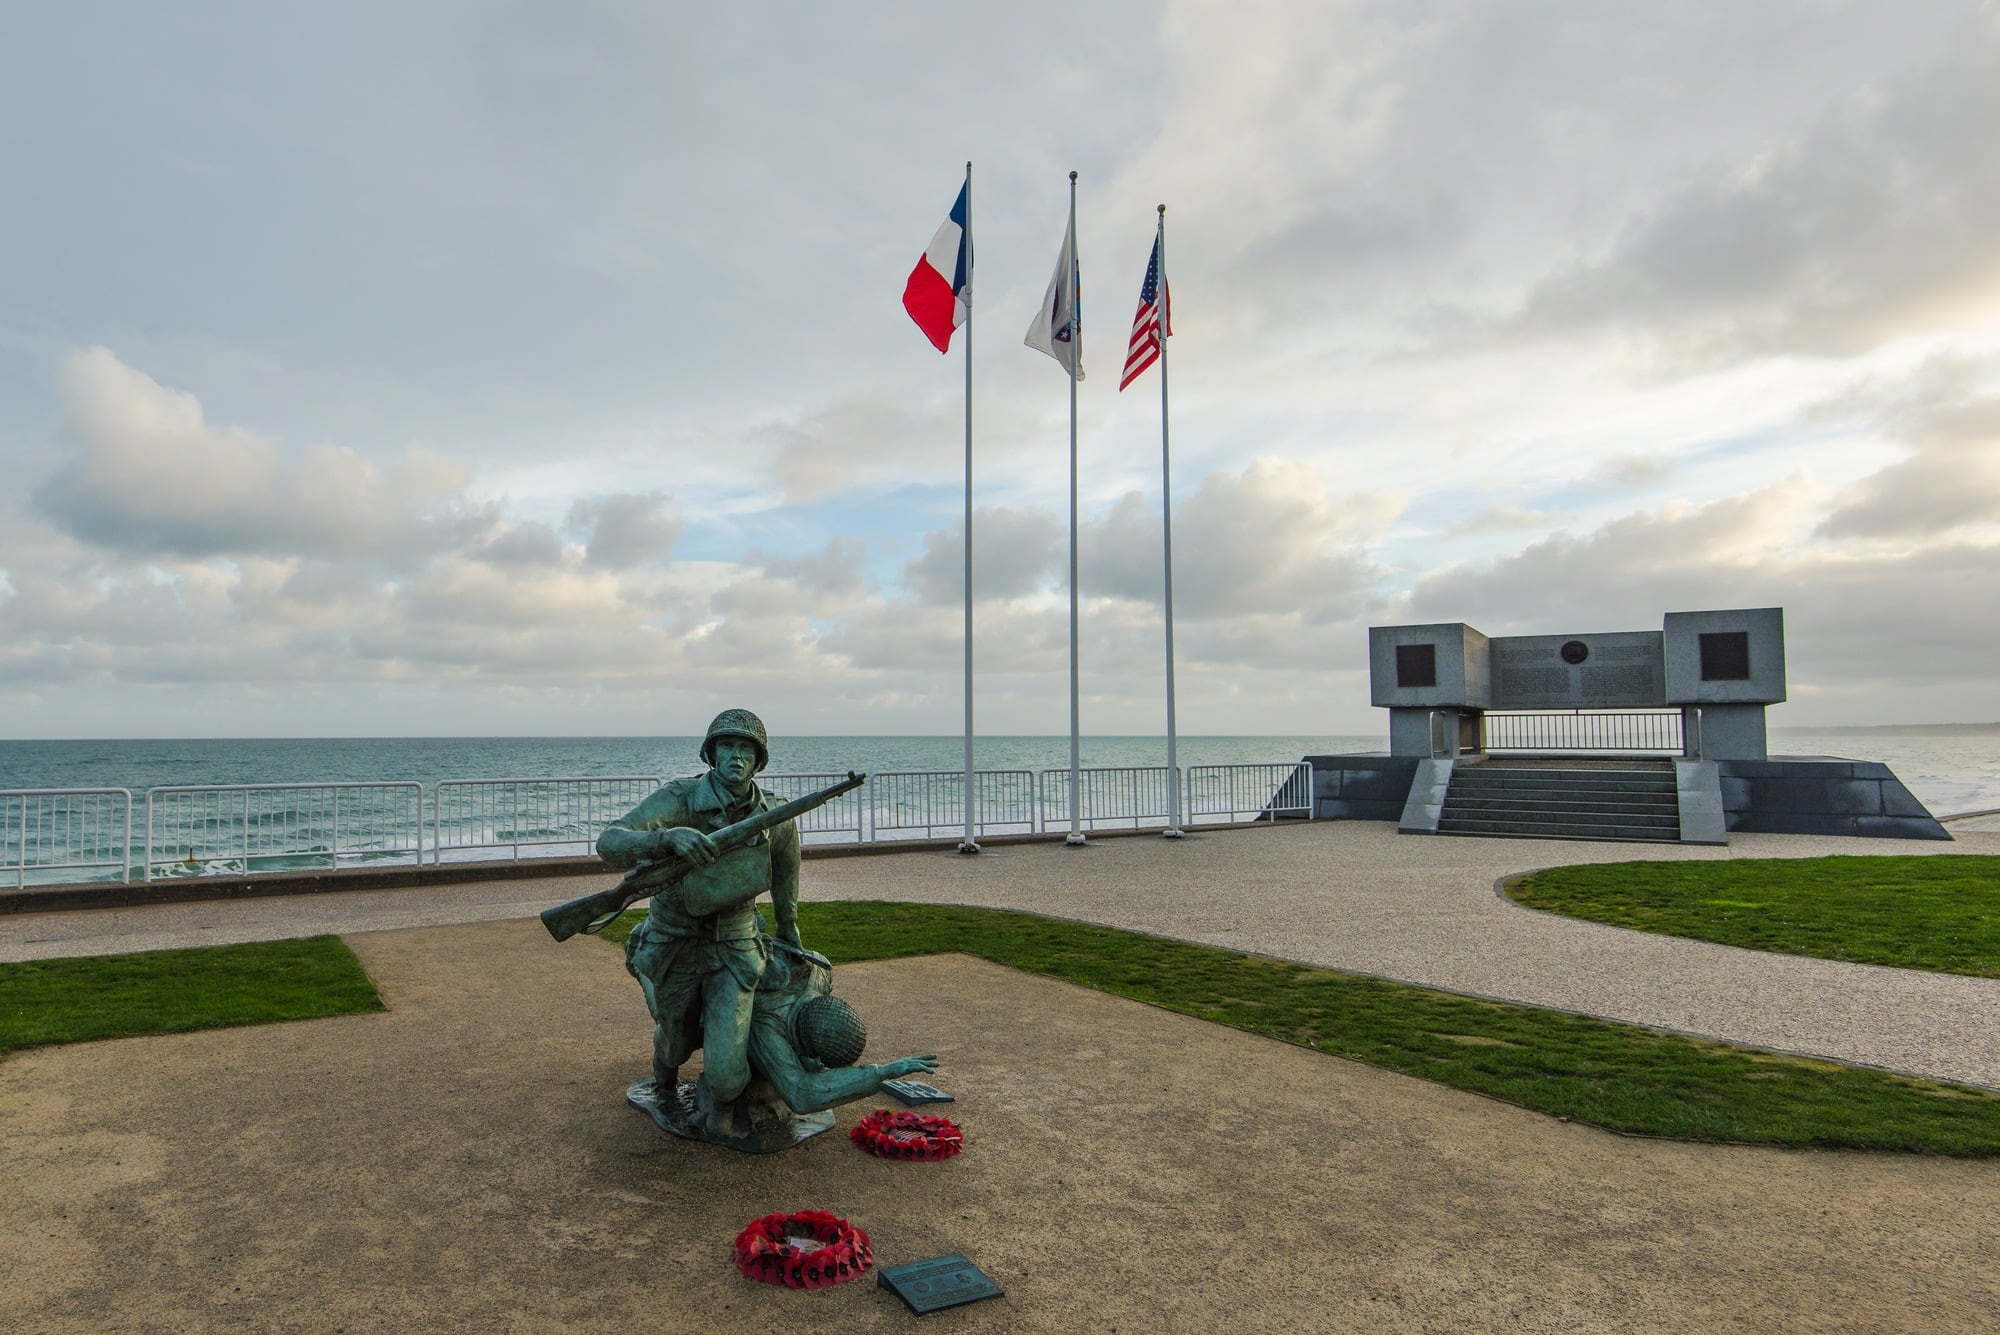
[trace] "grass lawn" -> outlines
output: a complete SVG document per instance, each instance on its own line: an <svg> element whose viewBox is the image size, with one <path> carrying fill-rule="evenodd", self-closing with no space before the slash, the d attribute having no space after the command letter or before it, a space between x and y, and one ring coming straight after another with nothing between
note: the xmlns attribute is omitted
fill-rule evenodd
<svg viewBox="0 0 2000 1335"><path fill-rule="evenodd" d="M1617 926L1773 952L1986 977L2000 977L2000 856L1839 856L1799 859L1619 863L1555 868L1511 882L1506 893L1521 905Z"/></svg>
<svg viewBox="0 0 2000 1335"><path fill-rule="evenodd" d="M378 1011L385 1009L373 984L349 948L335 935L307 939L96 957L0 964L0 1056L14 1048Z"/></svg>
<svg viewBox="0 0 2000 1335"><path fill-rule="evenodd" d="M1563 1013L1495 1002L1117 930L995 910L861 902L801 904L802 938L837 964L957 951L1608 1129L1692 1140L1988 1157L2000 1155L2000 1094L1733 1046ZM639 919L635 911L605 934L616 941Z"/></svg>

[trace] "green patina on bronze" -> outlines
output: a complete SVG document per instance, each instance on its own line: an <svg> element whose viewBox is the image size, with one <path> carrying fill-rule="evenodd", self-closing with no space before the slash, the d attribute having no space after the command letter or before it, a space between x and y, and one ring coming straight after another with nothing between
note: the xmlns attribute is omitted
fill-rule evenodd
<svg viewBox="0 0 2000 1335"><path fill-rule="evenodd" d="M757 787L755 777L769 761L768 738L762 721L748 710L731 708L712 721L700 749L709 771L667 783L603 831L596 847L604 861L629 873L619 887L550 910L541 917L557 940L602 924L635 899L651 895L650 909L625 940L626 960L655 1022L652 1078L633 1085L627 1099L668 1131L756 1153L781 1149L832 1125L827 1108L876 1093L884 1080L935 1069L935 1057L911 1057L878 1066L854 1066L866 1036L858 1016L831 993L831 965L803 947L796 924L801 856L795 817L859 784L863 775L787 804ZM703 1052L702 1076L696 1082L681 1082L678 1069L698 1050ZM755 903L768 895L773 923L768 932Z"/></svg>

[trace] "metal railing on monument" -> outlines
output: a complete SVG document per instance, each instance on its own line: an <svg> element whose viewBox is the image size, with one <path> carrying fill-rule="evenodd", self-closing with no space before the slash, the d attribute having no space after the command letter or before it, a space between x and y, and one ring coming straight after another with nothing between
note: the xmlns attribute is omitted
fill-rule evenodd
<svg viewBox="0 0 2000 1335"><path fill-rule="evenodd" d="M1482 717L1484 748L1488 753L1505 751L1588 752L1646 752L1681 753L1684 749L1683 717L1680 709L1631 711L1487 712Z"/></svg>
<svg viewBox="0 0 2000 1335"><path fill-rule="evenodd" d="M427 795L420 781L161 786L144 794L143 831L134 839L134 794L122 789L23 789L0 792L0 878L10 872L17 887L87 879L148 879L591 855L601 829L636 806L662 783L655 775L439 780ZM1166 828L1177 796L1182 825L1311 817L1313 771L1305 762L1192 766L1176 776L1165 767L1086 767L1079 772L1079 825L1086 830ZM806 844L854 844L942 838L963 832L966 776L960 771L884 772L799 819L800 835ZM1053 833L1069 828L1069 770L977 770L973 772L974 836ZM783 800L807 794L846 777L842 773L760 775L759 784Z"/></svg>

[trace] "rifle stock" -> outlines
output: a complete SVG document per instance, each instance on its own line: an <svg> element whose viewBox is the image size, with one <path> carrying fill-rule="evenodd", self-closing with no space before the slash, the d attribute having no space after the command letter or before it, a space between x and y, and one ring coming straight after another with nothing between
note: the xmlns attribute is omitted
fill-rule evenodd
<svg viewBox="0 0 2000 1335"><path fill-rule="evenodd" d="M545 910L539 917L555 941L564 941L578 933L598 930L635 901L675 886L695 868L677 855L632 868L617 885ZM807 813L866 782L867 775L850 771L846 778L826 788L746 818L707 836L723 853L748 845L757 835Z"/></svg>

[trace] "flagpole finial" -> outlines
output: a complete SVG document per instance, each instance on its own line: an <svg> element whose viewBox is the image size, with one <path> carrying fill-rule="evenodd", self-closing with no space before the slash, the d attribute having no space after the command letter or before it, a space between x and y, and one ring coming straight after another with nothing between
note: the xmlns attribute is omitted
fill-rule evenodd
<svg viewBox="0 0 2000 1335"><path fill-rule="evenodd" d="M1157 206L1157 212L1163 217L1167 207L1162 203Z"/></svg>
<svg viewBox="0 0 2000 1335"><path fill-rule="evenodd" d="M1072 170L1069 174L1069 179L1074 183L1078 178L1078 171Z"/></svg>

